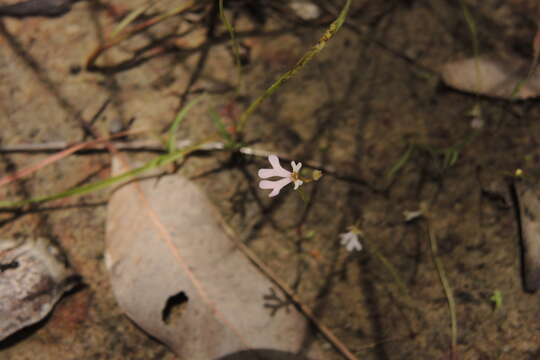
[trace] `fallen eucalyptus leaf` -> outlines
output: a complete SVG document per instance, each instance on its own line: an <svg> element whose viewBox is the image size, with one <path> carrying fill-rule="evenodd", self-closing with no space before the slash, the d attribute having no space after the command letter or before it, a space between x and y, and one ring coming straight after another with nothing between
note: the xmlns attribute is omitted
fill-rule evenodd
<svg viewBox="0 0 540 360"><path fill-rule="evenodd" d="M276 288L237 248L234 243L225 233L220 223L220 217L203 192L189 180L179 175L131 181L113 193L108 206L106 242L106 265L109 270L114 293L120 306L131 319L147 332L164 343L182 358L196 360L221 359L285 359L302 350L311 358L322 358L316 345L310 340L307 321L294 307L286 310L284 306L272 316L264 297ZM116 158L113 162L113 175L126 170ZM282 305L287 305L286 296L279 289L273 293ZM307 343L311 344L309 349L301 349ZM308 359L296 356L290 359Z"/></svg>
<svg viewBox="0 0 540 360"><path fill-rule="evenodd" d="M521 100L540 96L540 74L537 72L527 79L530 64L523 60L514 56L508 56L503 59L493 56L484 55L477 58L472 58L446 63L443 67L441 73L442 79L445 84L461 91L473 93L486 96L511 100Z"/></svg>
<svg viewBox="0 0 540 360"><path fill-rule="evenodd" d="M58 248L44 238L22 240L4 239L0 240L0 341L19 330L43 319L52 309L63 293L71 289L77 283L78 278L66 264Z"/></svg>
<svg viewBox="0 0 540 360"><path fill-rule="evenodd" d="M519 205L519 213L521 233L521 237L523 244L523 249L524 253L523 258L524 286L527 291L533 292L540 288L540 182L533 184L526 183L518 180L515 184L516 194Z"/></svg>

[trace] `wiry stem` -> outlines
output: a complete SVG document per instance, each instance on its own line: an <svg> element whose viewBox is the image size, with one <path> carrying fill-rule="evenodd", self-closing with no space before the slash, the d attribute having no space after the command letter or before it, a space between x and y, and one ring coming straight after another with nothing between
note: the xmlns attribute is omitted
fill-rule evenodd
<svg viewBox="0 0 540 360"><path fill-rule="evenodd" d="M238 132L242 133L249 117L261 103L278 89L287 81L297 74L309 61L325 47L327 43L336 33L340 28L344 22L352 0L347 0L337 19L332 23L317 43L297 61L293 68L280 76L264 93L251 103L247 109L241 114L239 121Z"/></svg>
<svg viewBox="0 0 540 360"><path fill-rule="evenodd" d="M441 283L443 287L447 300L449 308L451 320L451 348L452 358L455 356L457 348L457 320L455 306L455 301L453 296L453 292L446 275L443 264L438 255L438 248L437 244L436 237L429 223L429 220L426 220L427 231L430 242L431 249L433 260L437 269Z"/></svg>

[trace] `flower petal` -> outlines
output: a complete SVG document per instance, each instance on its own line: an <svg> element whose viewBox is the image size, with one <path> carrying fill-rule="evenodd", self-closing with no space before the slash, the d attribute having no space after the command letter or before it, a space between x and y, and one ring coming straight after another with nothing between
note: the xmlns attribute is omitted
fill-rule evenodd
<svg viewBox="0 0 540 360"><path fill-rule="evenodd" d="M291 164L293 171L293 172L298 173L300 170L302 166L302 162L296 163L293 161L292 160Z"/></svg>
<svg viewBox="0 0 540 360"><path fill-rule="evenodd" d="M346 247L348 251L352 251L355 250L360 251L362 250L362 246L358 239L356 238L353 240L349 241L349 242Z"/></svg>
<svg viewBox="0 0 540 360"><path fill-rule="evenodd" d="M288 177L291 173L283 168L280 164L279 158L277 157L278 156L273 154L268 156L268 159L272 167L277 175L274 176Z"/></svg>
<svg viewBox="0 0 540 360"><path fill-rule="evenodd" d="M263 180L259 182L259 187L262 189L273 189L275 186L275 181L265 180Z"/></svg>
<svg viewBox="0 0 540 360"><path fill-rule="evenodd" d="M274 169L271 169L265 168L263 169L259 169L258 174L259 177L263 179L269 178L272 177L285 177L281 175L281 172L279 172ZM290 176L290 173L289 175L286 176Z"/></svg>
<svg viewBox="0 0 540 360"><path fill-rule="evenodd" d="M349 251L350 252L354 250L361 251L362 249L362 245L360 241L359 242L358 234L352 231L349 231L349 232L341 234L339 236L341 240L341 244L345 246L348 252Z"/></svg>
<svg viewBox="0 0 540 360"><path fill-rule="evenodd" d="M281 189L285 186L291 182L290 179L286 178L283 178L283 179L276 181L275 180L276 186L273 190L269 195L269 197L272 197L278 195Z"/></svg>
<svg viewBox="0 0 540 360"><path fill-rule="evenodd" d="M268 180L263 180L259 182L259 187L262 189L272 189L272 191L269 195L269 197L272 197L278 195L281 189L292 181L288 178L282 178L282 179L274 181Z"/></svg>
<svg viewBox="0 0 540 360"><path fill-rule="evenodd" d="M344 245L345 245L352 241L356 238L356 235L351 232L346 232L348 233L343 233L338 236L341 238L341 244Z"/></svg>

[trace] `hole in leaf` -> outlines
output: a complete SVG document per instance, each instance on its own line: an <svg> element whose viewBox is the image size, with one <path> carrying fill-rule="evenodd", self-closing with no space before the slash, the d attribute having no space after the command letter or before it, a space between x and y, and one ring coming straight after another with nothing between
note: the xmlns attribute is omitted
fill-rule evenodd
<svg viewBox="0 0 540 360"><path fill-rule="evenodd" d="M162 312L162 321L166 323L166 324L170 324L172 319L179 317L181 313L187 304L188 300L189 300L185 292L181 291L181 292L169 297Z"/></svg>

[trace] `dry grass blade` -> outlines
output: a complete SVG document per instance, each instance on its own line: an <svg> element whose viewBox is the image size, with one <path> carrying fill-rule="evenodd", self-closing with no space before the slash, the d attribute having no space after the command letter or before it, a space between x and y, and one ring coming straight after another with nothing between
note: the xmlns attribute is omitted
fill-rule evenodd
<svg viewBox="0 0 540 360"><path fill-rule="evenodd" d="M121 32L138 17L150 8L152 7L155 2L156 1L151 1L150 3L144 6L142 6L133 11L124 18L112 32L110 36L112 38L116 37L120 32Z"/></svg>
<svg viewBox="0 0 540 360"><path fill-rule="evenodd" d="M93 70L97 69L96 62L99 57L107 50L138 33L147 29L173 16L179 15L195 6L198 2L194 0L190 0L166 13L162 15L153 18L143 23L135 25L130 28L127 28L125 31L115 32L115 36L111 37L107 42L99 46L91 52L86 61L85 68L89 70Z"/></svg>

